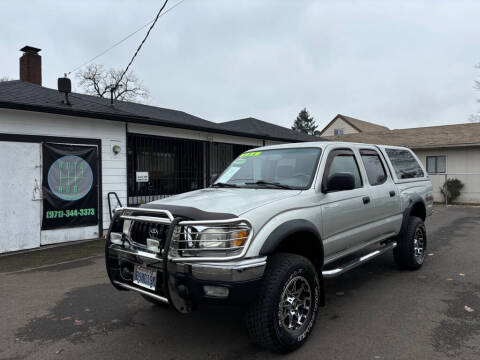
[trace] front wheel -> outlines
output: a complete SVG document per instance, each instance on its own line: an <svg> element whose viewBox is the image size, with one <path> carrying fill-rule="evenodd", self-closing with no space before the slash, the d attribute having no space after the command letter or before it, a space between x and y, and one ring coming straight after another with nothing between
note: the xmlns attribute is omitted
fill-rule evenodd
<svg viewBox="0 0 480 360"><path fill-rule="evenodd" d="M247 327L251 338L255 343L278 352L286 353L295 350L303 344L310 334L316 319L320 296L320 288L317 274L314 265L306 258L299 255L287 253L280 253L274 255L269 259L262 287L256 299L247 310Z"/></svg>

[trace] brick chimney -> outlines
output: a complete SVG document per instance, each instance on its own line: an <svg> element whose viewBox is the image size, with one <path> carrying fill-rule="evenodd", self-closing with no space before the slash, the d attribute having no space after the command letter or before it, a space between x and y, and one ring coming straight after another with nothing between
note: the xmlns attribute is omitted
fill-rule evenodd
<svg viewBox="0 0 480 360"><path fill-rule="evenodd" d="M20 72L20 80L30 82L35 84L42 85L41 57L38 53L42 50L41 49L29 46L26 46L19 50L23 52L23 55L19 58Z"/></svg>

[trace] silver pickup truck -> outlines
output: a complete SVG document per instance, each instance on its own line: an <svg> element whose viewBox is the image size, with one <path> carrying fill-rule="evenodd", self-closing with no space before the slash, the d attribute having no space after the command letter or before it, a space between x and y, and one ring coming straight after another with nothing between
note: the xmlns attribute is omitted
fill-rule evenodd
<svg viewBox="0 0 480 360"><path fill-rule="evenodd" d="M253 342L279 352L290 352L303 344L313 328L319 307L325 304L323 279L337 276L391 249L400 268L415 270L423 265L427 240L424 219L431 214L433 202L432 185L421 163L411 150L400 147L334 142L312 142L261 147L241 154L218 178L211 187L182 194L153 202L137 208L125 207L117 209L113 218L106 242L106 265L108 275L115 289L136 291L155 304L168 304L180 313L187 313L203 302L241 304L247 307L246 324Z"/></svg>

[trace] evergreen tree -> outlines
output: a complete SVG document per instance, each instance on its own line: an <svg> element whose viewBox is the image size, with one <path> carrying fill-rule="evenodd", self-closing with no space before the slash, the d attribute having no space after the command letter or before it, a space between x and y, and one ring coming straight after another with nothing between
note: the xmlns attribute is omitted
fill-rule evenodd
<svg viewBox="0 0 480 360"><path fill-rule="evenodd" d="M292 129L293 130L307 134L311 135L315 135L315 131L316 131L318 126L315 122L314 118L309 115L309 114L305 107L303 110L302 109L293 124Z"/></svg>

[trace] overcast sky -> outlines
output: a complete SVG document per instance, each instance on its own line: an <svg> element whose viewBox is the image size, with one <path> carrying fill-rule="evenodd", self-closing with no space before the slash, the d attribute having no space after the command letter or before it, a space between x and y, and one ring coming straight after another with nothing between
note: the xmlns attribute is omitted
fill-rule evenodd
<svg viewBox="0 0 480 360"><path fill-rule="evenodd" d="M160 19L133 65L132 69L150 91L152 105L181 110L212 121L221 122L250 116L289 127L301 109L306 106L321 128L338 113L396 128L400 128L468 122L468 116L480 108L476 101L480 94L473 89L473 81L480 73L474 66L480 61L480 1L399 1L215 0L187 0ZM2 1L0 76L18 79L18 60L21 46L28 45L42 48L43 86L56 88L56 79L100 52L153 18L162 1L107 0L39 1ZM125 67L147 29L145 29L96 61L108 67ZM170 0L167 8L175 4L179 0Z"/></svg>

